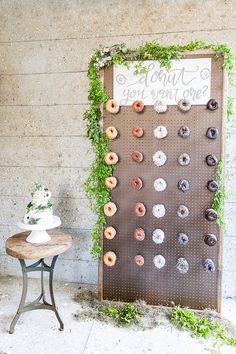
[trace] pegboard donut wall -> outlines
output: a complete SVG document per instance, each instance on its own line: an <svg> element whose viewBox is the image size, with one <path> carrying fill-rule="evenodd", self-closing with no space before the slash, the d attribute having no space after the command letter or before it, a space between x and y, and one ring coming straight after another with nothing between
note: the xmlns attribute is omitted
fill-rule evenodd
<svg viewBox="0 0 236 354"><path fill-rule="evenodd" d="M115 227L116 233L115 238L109 239L103 237L103 254L110 251L114 252L117 258L114 266L110 267L103 264L100 274L101 298L128 302L143 298L148 304L169 306L171 302L196 309L210 308L220 311L222 234L220 228L213 222L209 222L205 217L205 210L210 207L214 194L208 190L207 183L215 178L216 168L208 166L205 159L207 155L211 154L216 156L219 161L222 157L223 133L222 129L223 81L222 58L216 61L212 59L211 96L219 103L219 108L214 111L207 110L206 105L193 105L190 111L184 113L179 110L177 106L169 106L167 112L158 115L152 106L146 106L141 114L133 111L132 106L121 106L119 114L112 114L104 110L103 129L113 125L118 130L118 137L110 142L110 149L119 156L119 161L116 165L113 174L118 180L118 184L111 192L111 201L117 205L117 212L111 217L107 217L107 226ZM105 89L109 96L113 98L113 67L104 70L103 80ZM156 166L153 161L153 156L156 151L163 151L167 157L166 163L162 166ZM167 128L168 134L166 138L158 140L154 136L153 130L161 125ZM151 210L155 204L163 204L165 208L165 216L156 219ZM158 178L163 178L167 184L167 188L163 191L159 192L154 189L154 181ZM164 231L164 240L161 244L153 242L153 233L156 228ZM186 258L189 268L186 273L181 273L177 268L178 258ZM134 212L135 205L139 202L143 203L146 208L146 214L142 217L136 216ZM210 248L204 241L205 234L214 234L217 238L216 244ZM203 266L204 259L211 259L215 266L215 272L205 272ZM213 140L206 137L208 127L216 127L219 132L218 138ZM189 182L190 188L185 194L178 189L178 182L184 178ZM160 269L154 266L153 258L158 255L163 255L166 264ZM186 218L182 218L177 215L177 211L180 205L186 205L190 213ZM184 167L179 164L178 159L182 153L187 153L190 157L190 163ZM178 133L181 126L188 126L191 132L189 138L181 138ZM135 177L139 177L144 185L139 190L131 188L131 182ZM136 228L142 228L145 233L145 237L141 242L134 238L134 232ZM143 155L143 161L139 163L132 160L131 155L135 151L140 151ZM134 137L132 131L134 127L142 127L144 132L141 138ZM181 232L188 236L188 244L181 244L178 239ZM140 254L144 260L144 264L138 267L133 258ZM195 54L186 58L213 57L213 55L199 55Z"/></svg>

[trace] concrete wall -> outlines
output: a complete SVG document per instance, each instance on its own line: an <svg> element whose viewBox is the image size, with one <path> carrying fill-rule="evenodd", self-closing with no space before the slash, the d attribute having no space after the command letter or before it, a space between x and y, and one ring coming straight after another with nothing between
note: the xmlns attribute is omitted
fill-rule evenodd
<svg viewBox="0 0 236 354"><path fill-rule="evenodd" d="M87 95L88 82L86 76L87 65L92 52L100 45L109 45L124 42L129 46L136 46L145 41L156 39L164 45L190 42L195 39L213 43L222 42L226 43L236 51L236 19L235 1L215 0L195 1L172 0L166 1L142 0L102 0L98 1L66 0L0 0L0 71L1 75L0 96L0 274L19 274L19 267L17 261L5 255L4 244L6 238L17 231L15 225L24 212L25 206L29 199L30 187L34 181L41 181L52 189L55 213L61 216L64 231L73 235L74 244L72 249L60 257L56 273L57 278L73 281L97 283L97 264L90 257L90 231L95 219L90 210L82 186L93 158L90 143L85 137L85 124L82 120L82 115L88 104ZM231 194L226 206L226 213L229 226L225 239L224 256L224 296L236 296L236 264L235 260L236 242L236 192L232 189L236 181L236 176L231 183ZM236 148L232 137L227 147L234 154L233 165L234 172L236 164ZM236 92L231 93L236 98Z"/></svg>

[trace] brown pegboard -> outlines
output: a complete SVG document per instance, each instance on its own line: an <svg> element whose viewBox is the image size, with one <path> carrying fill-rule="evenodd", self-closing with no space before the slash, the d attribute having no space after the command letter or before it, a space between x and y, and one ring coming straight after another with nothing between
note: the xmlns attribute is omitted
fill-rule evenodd
<svg viewBox="0 0 236 354"><path fill-rule="evenodd" d="M112 225L117 230L117 234L113 240L103 239L103 249L104 253L111 250L117 254L117 261L114 267L102 266L100 274L100 284L101 298L119 300L127 302L142 299L153 305L170 305L171 302L196 309L209 308L220 310L222 234L218 226L205 220L204 215L205 209L210 207L213 194L209 192L206 186L208 180L214 179L216 169L206 165L205 158L208 154L215 154L218 159L222 159L222 141L223 137L222 124L223 90L223 80L222 59L212 61L211 96L219 102L219 109L213 112L207 110L205 106L192 106L191 110L185 114L179 111L177 106L169 106L168 111L159 115L154 111L153 106L146 106L144 112L140 114L134 113L131 106L122 107L117 116L104 111L103 127L115 126L119 132L119 137L110 143L111 150L117 153L120 159L114 170L114 174L119 182L117 187L111 192L111 199L118 205L118 212L112 217L107 219L107 225ZM105 69L103 80L105 89L109 96L113 97L113 68ZM153 164L152 156L159 149L166 153L168 160L164 166L158 167ZM157 245L152 241L152 233L155 228L162 228L165 233L165 239L163 244ZM166 215L160 219L156 219L152 213L152 206L158 203L164 204L166 208ZM168 130L168 137L158 141L153 134L153 130L159 125L165 125ZM148 210L144 218L139 218L134 215L134 204L139 201L143 202ZM185 274L180 274L176 267L178 257L185 257L189 264L189 271ZM153 181L159 177L165 178L168 186L164 192L156 192L153 186ZM211 258L216 266L216 271L212 273L203 272L202 261L206 258ZM187 152L191 158L190 166L181 167L176 160L182 152ZM217 237L218 241L216 246L210 247L205 244L203 238L206 233L214 233ZM191 189L186 193L180 192L177 187L177 182L183 178L189 179ZM159 270L153 265L153 257L158 254L164 255L166 262L165 267ZM211 126L219 128L219 137L215 140L206 139L206 129ZM139 191L132 190L130 183L133 177L141 177L145 186ZM135 240L133 235L135 227L142 227L146 233L146 239L141 242ZM181 125L187 125L191 130L191 136L187 139L183 139L178 136L178 131ZM177 209L180 204L188 206L190 213L187 218L182 219L177 216ZM131 154L135 150L140 150L144 155L144 161L139 164L132 161ZM184 232L189 235L189 243L186 247L179 244L177 238L179 232ZM133 138L132 129L136 126L141 126L144 130L144 135L141 139ZM137 267L133 260L136 254L141 254L145 259L144 267ZM186 56L189 57L209 57L214 58L212 54Z"/></svg>

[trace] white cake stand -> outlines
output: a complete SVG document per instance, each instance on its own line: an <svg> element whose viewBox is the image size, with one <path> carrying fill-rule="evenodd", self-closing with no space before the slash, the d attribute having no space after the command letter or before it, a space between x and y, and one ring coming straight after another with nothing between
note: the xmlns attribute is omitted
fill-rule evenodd
<svg viewBox="0 0 236 354"><path fill-rule="evenodd" d="M48 234L46 230L48 230L52 229L61 225L61 221L59 217L57 216L53 216L52 222L47 224L40 224L42 225L36 224L32 225L23 223L24 222L18 222L17 225L20 229L25 230L30 230L32 231L26 239L27 242L32 243L44 243L49 242L51 238L49 234Z"/></svg>

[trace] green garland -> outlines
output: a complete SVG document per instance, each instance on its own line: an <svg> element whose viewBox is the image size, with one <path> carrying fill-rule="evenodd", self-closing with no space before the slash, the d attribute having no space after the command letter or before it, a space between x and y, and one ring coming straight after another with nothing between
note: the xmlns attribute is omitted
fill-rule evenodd
<svg viewBox="0 0 236 354"><path fill-rule="evenodd" d="M178 45L164 47L154 41L148 42L136 49L129 49L123 44L96 50L91 58L88 69L88 77L90 82L88 98L91 104L84 114L83 118L87 121L87 135L91 142L95 153L95 161L91 169L90 174L84 185L86 193L91 202L92 209L97 216L97 220L92 231L92 238L93 242L92 249L92 254L94 259L98 259L102 254L101 241L101 233L106 223L106 221L103 209L104 204L110 201L110 193L104 182L105 178L111 176L113 172L113 167L105 165L104 156L109 150L109 142L104 133L100 124L102 118L102 114L100 108L105 104L109 97L103 89L100 79L99 73L100 69L118 64L128 66L130 62L137 61L135 69L136 74L142 73L146 70L143 64L144 60L158 60L161 66L170 70L172 59L180 60L186 52L204 49L213 49L215 54L215 60L222 56L226 56L223 65L227 70L229 83L233 84L234 67L235 57L230 48L222 44L212 45L197 41L182 46Z"/></svg>

